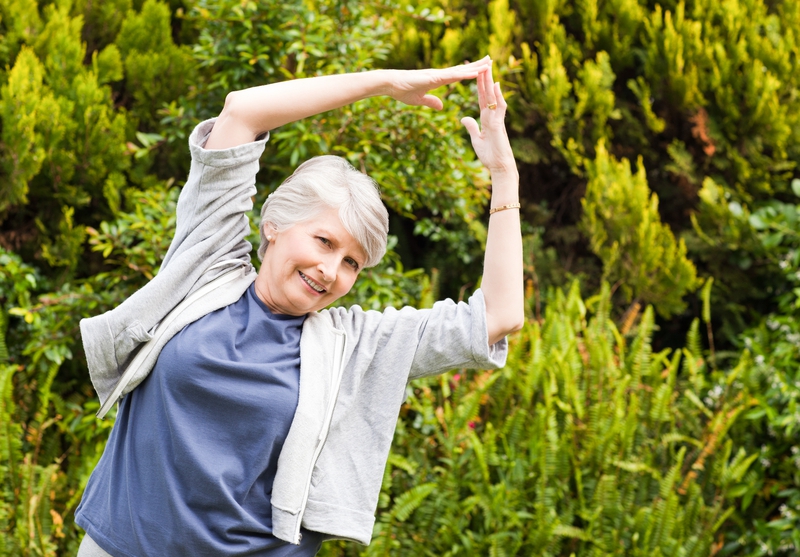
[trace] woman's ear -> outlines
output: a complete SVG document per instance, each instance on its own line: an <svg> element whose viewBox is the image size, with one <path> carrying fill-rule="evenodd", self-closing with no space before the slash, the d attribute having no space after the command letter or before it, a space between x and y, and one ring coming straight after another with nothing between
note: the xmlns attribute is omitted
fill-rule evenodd
<svg viewBox="0 0 800 557"><path fill-rule="evenodd" d="M265 238L266 236L267 241L271 243L274 242L277 237L277 230L274 224L268 222L263 224L263 231Z"/></svg>

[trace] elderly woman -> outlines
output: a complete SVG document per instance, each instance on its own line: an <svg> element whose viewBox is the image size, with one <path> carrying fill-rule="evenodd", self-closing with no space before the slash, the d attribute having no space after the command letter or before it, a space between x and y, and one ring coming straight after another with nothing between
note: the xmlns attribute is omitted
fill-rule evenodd
<svg viewBox="0 0 800 557"><path fill-rule="evenodd" d="M176 235L156 277L116 309L80 323L92 379L102 401L101 416L123 395L106 449L88 483L75 520L87 532L78 556L312 556L326 538L370 542L382 476L399 410L408 380L458 367L493 368L504 365L507 334L520 328L524 319L517 169L503 125L506 105L488 59L442 70L380 71L288 81L229 94L220 117L199 124L190 138L191 171L179 199ZM481 121L462 119L478 156L492 174L492 198L482 287L466 302L440 301L427 311L408 308L379 312L329 306L350 291L361 270L378 263L385 251L389 218L373 181L338 157L324 156L305 162L263 204L261 223L260 270L253 271L246 238L256 175L270 129L376 95L388 95L407 104L441 109L443 102L428 91L464 79L477 79Z"/></svg>

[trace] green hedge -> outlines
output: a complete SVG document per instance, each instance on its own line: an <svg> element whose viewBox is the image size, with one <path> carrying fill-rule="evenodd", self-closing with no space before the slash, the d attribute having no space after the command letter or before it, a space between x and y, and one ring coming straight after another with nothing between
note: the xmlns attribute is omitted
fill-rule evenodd
<svg viewBox="0 0 800 557"><path fill-rule="evenodd" d="M0 555L74 555L81 535L71 516L111 426L92 417L97 406L87 375L77 325L79 318L110 309L156 273L174 228L173 207L187 170L186 137L197 121L217 114L227 90L282 79L379 67L444 65L491 54L511 103L509 125L521 172L530 322L512 341L509 366L494 374L464 370L412 386L386 473L373 545L366 549L334 542L323 550L330 555L795 555L800 547L800 318L800 188L799 3L788 1L510 0L424 0L417 2L180 0L0 1ZM331 150L378 178L393 217L387 262L366 274L345 302L374 307L408 304L424 307L441 294L456 296L478 283L485 231L486 174L477 166L458 118L477 112L469 85L447 90L446 110L435 114L378 98L276 131L257 182L259 202L304 158Z"/></svg>

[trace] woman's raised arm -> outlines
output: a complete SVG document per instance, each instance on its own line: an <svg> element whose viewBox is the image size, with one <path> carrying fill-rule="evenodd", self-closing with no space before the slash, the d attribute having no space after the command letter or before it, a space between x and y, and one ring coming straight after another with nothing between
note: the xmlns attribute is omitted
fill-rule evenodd
<svg viewBox="0 0 800 557"><path fill-rule="evenodd" d="M492 188L491 209L499 209L490 214L483 275L481 287L485 297L490 346L505 336L520 329L524 323L524 305L522 247L519 207L519 175L507 135L504 120L507 107L498 83L494 83L490 67L479 74L477 82L479 98L481 126L472 118L463 118L462 122L469 132L476 154L491 173Z"/></svg>
<svg viewBox="0 0 800 557"><path fill-rule="evenodd" d="M440 110L443 105L440 99L428 93L432 89L466 79L475 79L491 64L487 57L476 62L442 69L412 70L379 70L367 72L316 77L280 82L229 93L222 111L206 144L206 149L223 149L253 141L257 136L285 124L341 107L372 96L386 95L410 105L421 105Z"/></svg>

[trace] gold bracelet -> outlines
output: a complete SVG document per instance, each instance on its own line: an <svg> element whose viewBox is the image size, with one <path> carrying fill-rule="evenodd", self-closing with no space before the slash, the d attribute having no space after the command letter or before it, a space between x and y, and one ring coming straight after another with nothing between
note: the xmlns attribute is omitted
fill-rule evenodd
<svg viewBox="0 0 800 557"><path fill-rule="evenodd" d="M497 212L509 209L517 209L521 208L520 203L511 203L513 204L509 204L497 207L490 209L489 214L490 215L491 215Z"/></svg>

